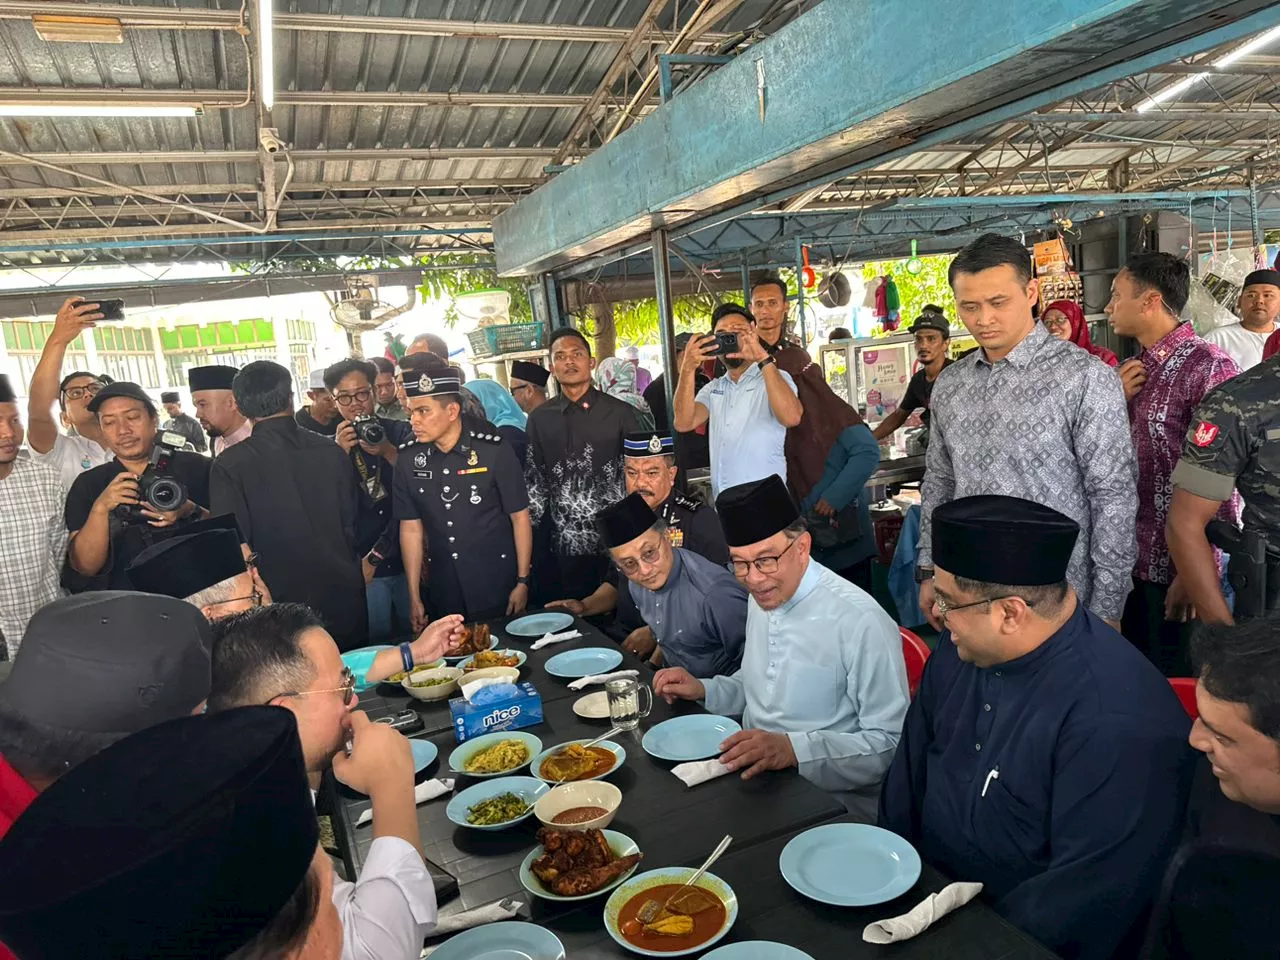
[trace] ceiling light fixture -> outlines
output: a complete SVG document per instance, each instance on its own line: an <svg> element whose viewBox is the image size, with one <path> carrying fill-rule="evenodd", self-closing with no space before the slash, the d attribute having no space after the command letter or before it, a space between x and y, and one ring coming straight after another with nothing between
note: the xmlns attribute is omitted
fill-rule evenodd
<svg viewBox="0 0 1280 960"><path fill-rule="evenodd" d="M1212 62L1209 70L1194 74L1156 94L1145 101L1136 108L1137 112L1144 113L1167 101L1180 95L1203 80L1215 70L1223 70L1243 58L1257 52L1280 39L1280 25L1256 36L1246 44Z"/></svg>
<svg viewBox="0 0 1280 960"><path fill-rule="evenodd" d="M109 17L32 15L32 24L38 36L46 42L65 42L122 44L124 39L124 29L120 19Z"/></svg>
<svg viewBox="0 0 1280 960"><path fill-rule="evenodd" d="M257 0L258 25L257 38L260 60L260 75L259 84L260 96L263 107L269 111L273 106L275 89L274 82L274 52L273 47L274 33L272 0Z"/></svg>
<svg viewBox="0 0 1280 960"><path fill-rule="evenodd" d="M127 104L112 105L66 104L0 104L0 116L21 117L104 117L126 118L137 117L194 117L203 115L203 107L198 104L131 105Z"/></svg>

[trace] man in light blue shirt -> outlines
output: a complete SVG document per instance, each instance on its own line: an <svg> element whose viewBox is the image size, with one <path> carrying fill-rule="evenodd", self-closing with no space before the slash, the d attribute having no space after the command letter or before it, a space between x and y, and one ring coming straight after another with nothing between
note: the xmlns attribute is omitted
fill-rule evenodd
<svg viewBox="0 0 1280 960"><path fill-rule="evenodd" d="M737 350L722 354L715 336L702 336L691 341L682 356L679 382L674 397L676 431L689 432L709 421L712 493L716 496L729 487L777 474L785 483L787 471L784 447L787 429L799 424L804 413L793 378L778 367L776 359L766 350L755 331L755 319L747 308L729 302L718 307L711 318L714 335L734 334L737 338ZM728 371L695 392L696 372L706 360L721 357Z"/></svg>
<svg viewBox="0 0 1280 960"><path fill-rule="evenodd" d="M720 761L748 778L761 772L794 767L816 785L837 795L850 811L872 823L879 792L898 743L909 700L901 639L896 625L870 596L810 558L811 539L781 478L772 477L726 489L715 504L728 541L735 574L750 593L742 668L735 674L699 679L683 668L662 669L653 680L654 693L667 699L702 700L710 712L742 716L743 731L726 739Z"/></svg>
<svg viewBox="0 0 1280 960"><path fill-rule="evenodd" d="M683 667L697 677L737 672L741 663L747 613L747 593L727 569L695 553L673 546L666 534L666 526L637 491L596 514L597 527L615 565L628 582L627 588L646 624L652 629L658 644L651 662Z"/></svg>

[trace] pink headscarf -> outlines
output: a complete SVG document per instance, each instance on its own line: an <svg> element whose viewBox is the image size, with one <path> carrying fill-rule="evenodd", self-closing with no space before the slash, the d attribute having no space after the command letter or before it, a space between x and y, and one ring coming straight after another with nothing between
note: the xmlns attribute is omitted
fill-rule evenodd
<svg viewBox="0 0 1280 960"><path fill-rule="evenodd" d="M1092 344L1089 329L1082 310L1075 302L1067 300L1060 300L1050 303L1042 312L1041 317L1053 309L1068 317L1071 327L1070 341L1100 359L1109 366L1114 368L1118 366L1118 358L1111 350Z"/></svg>

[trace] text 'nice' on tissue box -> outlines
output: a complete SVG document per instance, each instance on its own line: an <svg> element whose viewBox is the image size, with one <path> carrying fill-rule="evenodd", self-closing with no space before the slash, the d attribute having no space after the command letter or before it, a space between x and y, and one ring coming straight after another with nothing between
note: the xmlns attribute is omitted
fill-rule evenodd
<svg viewBox="0 0 1280 960"><path fill-rule="evenodd" d="M485 734L529 727L543 722L543 708L540 696L530 682L491 687L478 691L473 703L462 697L450 699L449 704L456 738L459 743Z"/></svg>

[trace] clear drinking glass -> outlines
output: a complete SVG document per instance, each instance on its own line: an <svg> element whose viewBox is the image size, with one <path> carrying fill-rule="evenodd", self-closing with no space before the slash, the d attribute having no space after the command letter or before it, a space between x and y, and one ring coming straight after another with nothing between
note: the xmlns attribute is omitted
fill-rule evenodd
<svg viewBox="0 0 1280 960"><path fill-rule="evenodd" d="M637 679L628 677L611 680L605 684L610 717L614 725L626 730L631 730L637 727L641 718L648 716L652 708L652 692L648 686L640 684ZM641 701L645 704L642 710Z"/></svg>

